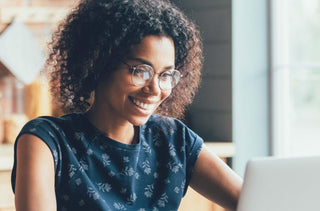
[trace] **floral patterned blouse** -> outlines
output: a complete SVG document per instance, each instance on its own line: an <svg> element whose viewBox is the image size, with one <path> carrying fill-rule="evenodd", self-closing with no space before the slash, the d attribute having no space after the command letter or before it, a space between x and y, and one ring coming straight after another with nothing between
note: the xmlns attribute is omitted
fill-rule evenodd
<svg viewBox="0 0 320 211"><path fill-rule="evenodd" d="M44 141L50 149L54 158L55 174L55 186L57 205L57 210L133 210L138 211L177 210L181 200L187 189L192 173L195 164L202 146L203 140L181 122L175 119L153 114L145 125L140 125L138 143L134 145L126 145L109 138L92 125L82 113L73 113L58 118L52 117L39 117L27 123L22 130L18 137L26 133L35 135ZM15 190L16 160L16 141L15 146L15 160L12 175L12 186Z"/></svg>

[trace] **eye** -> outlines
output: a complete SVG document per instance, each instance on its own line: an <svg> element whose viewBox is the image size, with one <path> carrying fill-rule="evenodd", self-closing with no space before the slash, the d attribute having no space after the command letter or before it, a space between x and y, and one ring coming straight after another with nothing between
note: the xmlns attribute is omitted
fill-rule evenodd
<svg viewBox="0 0 320 211"><path fill-rule="evenodd" d="M152 78L153 74L153 70L151 66L147 65L143 65L145 64L141 65L138 65L133 68L133 75L134 77L138 77L144 80L148 80L148 79Z"/></svg>
<svg viewBox="0 0 320 211"><path fill-rule="evenodd" d="M163 80L167 80L172 78L172 72L170 71L166 71L160 74L160 78Z"/></svg>
<svg viewBox="0 0 320 211"><path fill-rule="evenodd" d="M140 74L147 71L142 67L137 66L137 68L136 66L134 70L135 74Z"/></svg>

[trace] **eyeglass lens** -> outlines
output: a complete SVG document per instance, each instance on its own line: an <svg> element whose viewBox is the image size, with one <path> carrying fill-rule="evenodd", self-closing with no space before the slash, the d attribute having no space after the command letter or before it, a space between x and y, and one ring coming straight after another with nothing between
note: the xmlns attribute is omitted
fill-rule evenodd
<svg viewBox="0 0 320 211"><path fill-rule="evenodd" d="M154 71L152 67L148 65L141 65L133 66L132 69L132 79L133 83L137 86L141 86L145 85L152 79L154 75ZM170 70L172 71L166 71L160 74L159 77L159 85L162 90L166 90L174 88L178 83L180 79L181 76L179 71L175 70Z"/></svg>

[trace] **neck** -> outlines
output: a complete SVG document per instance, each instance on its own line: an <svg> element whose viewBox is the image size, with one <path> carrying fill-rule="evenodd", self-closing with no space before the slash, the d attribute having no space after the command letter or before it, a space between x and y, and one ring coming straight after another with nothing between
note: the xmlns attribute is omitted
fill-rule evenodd
<svg viewBox="0 0 320 211"><path fill-rule="evenodd" d="M126 121L122 122L115 122L111 119L102 114L91 109L85 114L85 115L92 124L102 132L112 139L120 142L126 144L134 144L136 139L136 135L137 133L133 125L130 123Z"/></svg>

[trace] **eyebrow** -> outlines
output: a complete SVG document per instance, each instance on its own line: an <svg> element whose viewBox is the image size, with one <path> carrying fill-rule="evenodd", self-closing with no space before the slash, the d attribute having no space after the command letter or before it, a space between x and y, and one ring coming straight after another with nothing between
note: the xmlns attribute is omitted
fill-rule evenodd
<svg viewBox="0 0 320 211"><path fill-rule="evenodd" d="M153 67L152 63L149 62L141 58L128 58L128 60L135 61L137 61L143 64L146 64L152 67ZM175 68L175 66L173 65L171 65L164 68L166 70L170 70Z"/></svg>

